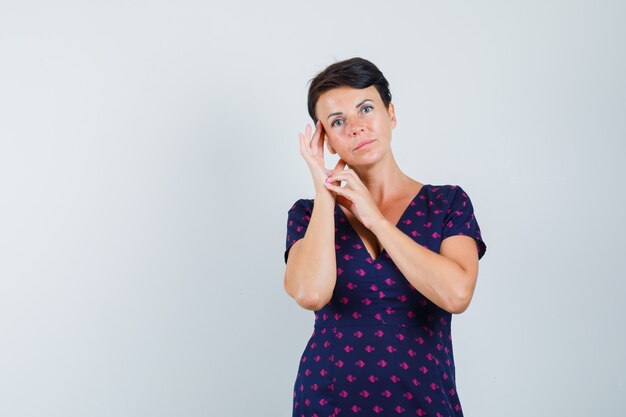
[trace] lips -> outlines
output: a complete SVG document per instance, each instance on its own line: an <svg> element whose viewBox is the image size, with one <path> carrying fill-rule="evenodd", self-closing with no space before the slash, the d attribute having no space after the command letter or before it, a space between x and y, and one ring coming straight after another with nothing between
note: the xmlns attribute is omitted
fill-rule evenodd
<svg viewBox="0 0 626 417"><path fill-rule="evenodd" d="M356 151L357 150L375 141L374 139L370 140L365 140L359 143L354 150Z"/></svg>

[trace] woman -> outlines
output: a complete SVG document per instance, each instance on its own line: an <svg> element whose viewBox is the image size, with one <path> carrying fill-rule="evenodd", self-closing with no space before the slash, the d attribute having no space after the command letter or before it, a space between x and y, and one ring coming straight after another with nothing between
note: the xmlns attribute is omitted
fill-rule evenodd
<svg viewBox="0 0 626 417"><path fill-rule="evenodd" d="M461 416L462 412L456 390L450 326L451 314L466 311L477 281L478 261L486 250L468 195L458 186L423 184L405 175L396 164L390 145L396 118L387 80L374 64L359 57L330 65L311 81L308 99L309 114L316 123L314 134L310 125L300 137L300 151L310 170L316 192L314 200L298 200L289 211L284 289L302 307L316 312L313 334L302 356L294 390L294 416L398 415ZM338 154L340 158L333 170L324 167L324 143L330 153Z"/></svg>

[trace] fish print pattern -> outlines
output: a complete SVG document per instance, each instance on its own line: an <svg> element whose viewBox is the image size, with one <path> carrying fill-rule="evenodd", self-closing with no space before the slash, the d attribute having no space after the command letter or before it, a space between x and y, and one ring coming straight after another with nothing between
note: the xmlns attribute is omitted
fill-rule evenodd
<svg viewBox="0 0 626 417"><path fill-rule="evenodd" d="M463 413L456 388L451 328L451 314L440 308L422 295L407 281L384 249L376 259L372 258L340 207L335 205L335 232L337 279L331 300L315 314L315 322L312 334L301 357L293 391L293 417L398 416L462 417ZM457 235L465 235L476 239L478 259L482 258L486 250L470 199L460 186L424 184L403 213L396 226L420 245L438 253L443 239ZM312 212L314 200L300 199L288 211L285 263L288 258L289 248L305 234Z"/></svg>

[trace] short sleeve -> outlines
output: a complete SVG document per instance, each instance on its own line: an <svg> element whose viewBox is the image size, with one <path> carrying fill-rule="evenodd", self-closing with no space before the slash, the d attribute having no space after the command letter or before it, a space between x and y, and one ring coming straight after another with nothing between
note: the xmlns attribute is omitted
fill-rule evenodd
<svg viewBox="0 0 626 417"><path fill-rule="evenodd" d="M287 230L286 239L286 249L284 255L285 263L287 262L289 250L293 244L304 236L309 223L312 212L312 200L301 199L296 201L288 212Z"/></svg>
<svg viewBox="0 0 626 417"><path fill-rule="evenodd" d="M448 198L450 204L444 219L444 224L442 234L442 240L448 237L459 235L464 235L472 237L476 240L479 260L486 253L486 245L483 240L479 226L474 213L472 204L469 197L460 186L452 186Z"/></svg>

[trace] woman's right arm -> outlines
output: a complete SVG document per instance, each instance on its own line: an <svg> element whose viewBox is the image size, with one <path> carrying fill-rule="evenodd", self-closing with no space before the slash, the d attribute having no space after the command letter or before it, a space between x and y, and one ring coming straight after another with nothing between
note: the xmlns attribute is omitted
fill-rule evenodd
<svg viewBox="0 0 626 417"><path fill-rule="evenodd" d="M324 165L324 131L322 125L318 121L315 132L311 134L311 126L307 125L305 132L300 134L300 152L311 172L316 193L310 220L303 237L295 242L288 251L287 262L284 279L284 289L303 308L316 311L326 305L331 298L336 283L335 232L334 216L335 204L335 193L327 189L324 183L330 174L344 169L345 163L340 159L333 170L327 170Z"/></svg>
<svg viewBox="0 0 626 417"><path fill-rule="evenodd" d="M287 293L302 307L309 310L317 311L327 304L333 293L336 281L336 262L335 253L334 218L335 198L326 188L317 192L310 221L304 236L293 244L289 250L284 280L284 286Z"/></svg>

